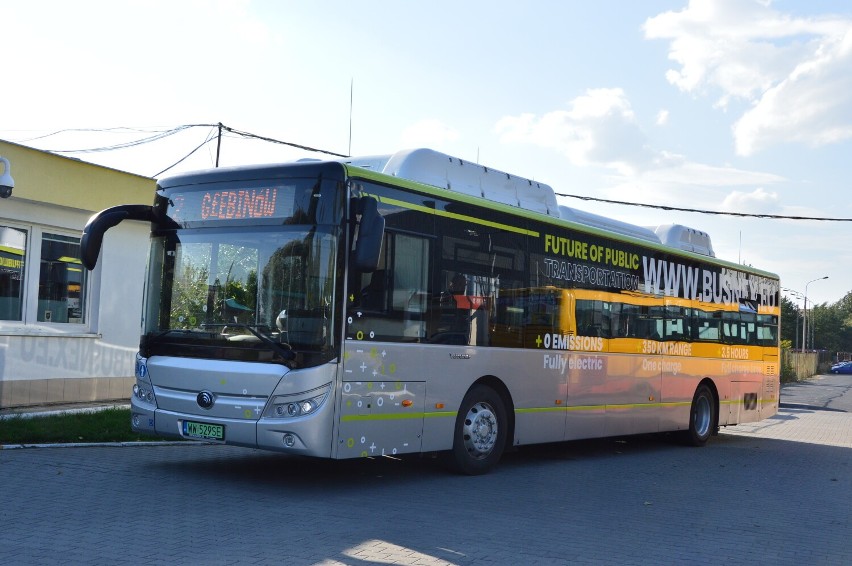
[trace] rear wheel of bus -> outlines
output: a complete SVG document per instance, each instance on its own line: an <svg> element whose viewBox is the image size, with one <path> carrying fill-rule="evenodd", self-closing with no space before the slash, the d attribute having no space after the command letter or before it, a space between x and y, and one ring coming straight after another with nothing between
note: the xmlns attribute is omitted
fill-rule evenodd
<svg viewBox="0 0 852 566"><path fill-rule="evenodd" d="M707 384L702 383L696 390L691 406L689 428L683 432L683 440L687 445L696 446L704 446L714 431L717 420L716 416L717 408L715 397Z"/></svg>
<svg viewBox="0 0 852 566"><path fill-rule="evenodd" d="M508 421L504 402L497 392L485 385L476 385L468 391L459 409L455 426L452 459L455 468L462 473L470 475L480 475L488 472L497 464L504 450L508 431Z"/></svg>

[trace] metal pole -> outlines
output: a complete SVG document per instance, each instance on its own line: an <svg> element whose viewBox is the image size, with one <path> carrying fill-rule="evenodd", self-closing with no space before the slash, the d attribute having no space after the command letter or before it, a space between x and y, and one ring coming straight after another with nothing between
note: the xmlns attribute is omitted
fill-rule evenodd
<svg viewBox="0 0 852 566"><path fill-rule="evenodd" d="M221 144L223 124L220 121L218 124L218 133L217 146L215 166L217 169L219 166L219 161Z"/></svg>
<svg viewBox="0 0 852 566"><path fill-rule="evenodd" d="M808 336L807 331L807 299L808 287L810 283L821 280L828 279L828 275L823 277L817 278L806 283L804 297L804 308L803 327L802 338L803 348L803 352L807 350L808 343L807 340Z"/></svg>
<svg viewBox="0 0 852 566"><path fill-rule="evenodd" d="M798 332L799 330L799 322L800 314L799 309L797 304L796 306L797 311L796 314L796 325L794 333L795 344L794 345L794 350L798 350L799 340Z"/></svg>
<svg viewBox="0 0 852 566"><path fill-rule="evenodd" d="M802 316L802 311L799 306L797 302L793 302L794 306L796 310L794 338L794 350L799 350L799 321ZM783 288L782 290L791 294L796 300L803 299L804 297L802 293L790 288Z"/></svg>
<svg viewBox="0 0 852 566"><path fill-rule="evenodd" d="M353 99L354 101L354 77L351 77L350 86L350 101L349 124L349 141L347 154L351 156L352 127Z"/></svg>

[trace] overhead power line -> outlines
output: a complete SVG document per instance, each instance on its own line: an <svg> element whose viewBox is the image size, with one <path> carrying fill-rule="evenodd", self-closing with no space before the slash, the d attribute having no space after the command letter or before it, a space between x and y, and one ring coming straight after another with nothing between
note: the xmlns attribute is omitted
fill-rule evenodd
<svg viewBox="0 0 852 566"><path fill-rule="evenodd" d="M138 139L126 142L105 146L81 149L47 149L48 152L65 154L105 152L133 147L157 141L198 125L183 125L163 131L157 132L151 135ZM131 131L141 131L122 128L111 128L106 130L86 129L71 129L61 130L41 137L49 137L54 135L71 131L83 131L98 132L122 130Z"/></svg>
<svg viewBox="0 0 852 566"><path fill-rule="evenodd" d="M852 218L840 218L818 217L797 216L754 213L745 213L722 211L675 207L664 205L658 205L612 200L562 193L554 193L558 196L568 197L588 201L601 202L611 204L658 209L672 211L687 212L713 215L717 215L771 219L802 220L834 222L852 222Z"/></svg>
<svg viewBox="0 0 852 566"><path fill-rule="evenodd" d="M176 162L154 175L156 177L178 165L214 139L218 140L220 145L223 131L244 138L249 138L343 158L351 157L349 155L250 133L220 124L187 124L154 133L139 139L112 145L85 149L47 150L56 153L86 153L103 152L128 148L154 142L191 128L201 127L217 129L205 137L204 141ZM839 218L747 213L689 208L614 200L564 193L554 193L558 196L617 205L649 208L662 210L712 215L784 220L834 222L852 222L852 218ZM66 132L102 132L133 131L149 133L151 130L121 127L117 128L92 129L88 128L59 130L30 140L42 139ZM219 146L217 146L217 165L218 167Z"/></svg>
<svg viewBox="0 0 852 566"><path fill-rule="evenodd" d="M345 158L350 156L344 154L255 134L235 129L224 125L220 122L216 124L187 124L159 131L138 139L106 146L78 149L46 149L46 151L62 154L80 154L112 151L134 147L154 142L191 128L203 127L208 128L215 128L217 133L208 134L203 142L174 163L153 176L156 177L178 165L214 139L217 139L216 162L218 166L223 131L232 134L236 137L255 139L270 143L274 143L313 152ZM150 133L151 130L144 130L133 128L120 127L116 128L93 129L95 128L64 129L30 139L29 141L51 137L60 134L70 132L141 132Z"/></svg>
<svg viewBox="0 0 852 566"><path fill-rule="evenodd" d="M153 175L152 177L156 178L157 177L173 168L188 158L201 148L208 143L213 139L217 137L215 134L216 130L212 130L208 135L203 142L183 157L168 167ZM217 167L218 165L218 159L217 161Z"/></svg>
<svg viewBox="0 0 852 566"><path fill-rule="evenodd" d="M183 125L157 132L149 136L127 142L100 147L77 149L48 149L44 150L56 153L88 153L118 150L154 142L187 129L199 127L210 128L218 128L244 138L252 138L271 143L275 143L309 151L345 158L350 156L340 153L259 135L239 130L219 123L215 124L191 124ZM123 130L128 131L143 131L130 128L106 128L104 129L64 129L31 139L32 140L41 139L67 132L102 132Z"/></svg>
<svg viewBox="0 0 852 566"><path fill-rule="evenodd" d="M312 147L258 135L241 131L219 124L217 125L229 132L243 137L256 139L268 142L280 144L305 150L344 158L351 157L348 155L342 154Z"/></svg>

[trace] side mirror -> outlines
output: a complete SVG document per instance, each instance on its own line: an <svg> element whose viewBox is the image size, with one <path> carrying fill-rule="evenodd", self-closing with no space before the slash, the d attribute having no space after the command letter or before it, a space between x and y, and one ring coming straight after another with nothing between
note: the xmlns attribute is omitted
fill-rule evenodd
<svg viewBox="0 0 852 566"><path fill-rule="evenodd" d="M81 262L89 270L93 270L96 265L105 232L125 219L155 222L154 209L148 205L122 205L106 209L97 213L90 218L84 228L81 239Z"/></svg>
<svg viewBox="0 0 852 566"><path fill-rule="evenodd" d="M379 261L385 224L385 219L378 212L378 203L375 197L364 196L360 198L361 219L359 224L358 237L355 243L353 265L355 269L365 272L372 272L377 269Z"/></svg>

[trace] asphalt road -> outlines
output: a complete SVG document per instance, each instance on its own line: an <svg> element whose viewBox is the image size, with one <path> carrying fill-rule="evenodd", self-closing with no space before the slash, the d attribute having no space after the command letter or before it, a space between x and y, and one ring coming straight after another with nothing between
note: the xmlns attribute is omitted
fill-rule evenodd
<svg viewBox="0 0 852 566"><path fill-rule="evenodd" d="M703 448L685 448L662 436L631 437L532 447L508 454L493 473L475 478L449 474L436 460L418 458L340 461L310 460L240 448L208 445L52 448L0 450L0 564L292 564L319 565L653 564L714 563L759 565L852 564L851 517L852 496L852 376L827 376L782 392L782 411L761 423L729 428Z"/></svg>
<svg viewBox="0 0 852 566"><path fill-rule="evenodd" d="M827 374L816 376L809 380L795 383L785 384L782 389L781 406L805 406L820 409L826 409L839 411L852 412L852 375L838 375Z"/></svg>

